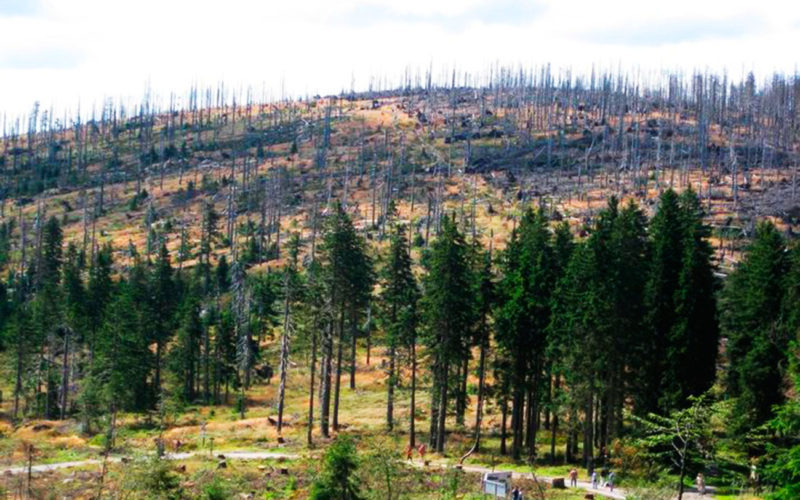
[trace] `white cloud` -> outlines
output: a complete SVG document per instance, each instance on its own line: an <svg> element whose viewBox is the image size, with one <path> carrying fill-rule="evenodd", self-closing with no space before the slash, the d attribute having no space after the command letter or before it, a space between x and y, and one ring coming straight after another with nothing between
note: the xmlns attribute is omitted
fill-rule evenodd
<svg viewBox="0 0 800 500"><path fill-rule="evenodd" d="M0 109L15 114L29 110L34 100L74 108L80 98L84 109L106 97L139 99L147 82L165 99L171 90L182 95L193 81L213 84L224 79L230 89L250 84L259 89L263 84L277 96L283 87L293 94L334 92L349 87L354 76L358 88L365 88L371 77L396 80L408 67L423 71L433 64L436 76L449 73L441 67L477 72L497 63L524 65L552 62L555 68L570 66L582 71L594 63L607 67L638 67L645 73L664 68L728 70L735 76L752 69L764 74L773 70L793 72L797 61L795 50L800 44L800 3L776 0L744 1L720 1L674 0L668 3L627 0L407 0L399 3L380 0L209 1L201 0L147 0L110 2L106 0L40 0L34 9L24 8L24 2L0 0L0 36Z"/></svg>

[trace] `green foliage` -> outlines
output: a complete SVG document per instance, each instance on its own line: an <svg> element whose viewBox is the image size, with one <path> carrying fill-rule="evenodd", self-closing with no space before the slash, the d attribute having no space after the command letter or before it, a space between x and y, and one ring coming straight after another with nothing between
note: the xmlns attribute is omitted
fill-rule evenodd
<svg viewBox="0 0 800 500"><path fill-rule="evenodd" d="M774 432L772 441L767 445L767 465L765 469L764 481L776 488L769 496L770 500L787 500L800 498L800 391L800 347L794 343L791 350L790 372L793 384L793 397L776 410L776 416L770 423L770 428Z"/></svg>
<svg viewBox="0 0 800 500"><path fill-rule="evenodd" d="M757 226L755 235L740 265L730 277L722 297L722 328L728 339L727 349L728 365L726 376L726 386L730 395L738 398L736 417L732 430L739 434L764 423L773 416L772 406L782 403L784 398L783 368L785 364L788 341L785 329L780 325L785 284L784 278L789 270L785 241L772 224L765 222Z"/></svg>
<svg viewBox="0 0 800 500"><path fill-rule="evenodd" d="M419 291L411 267L412 263L407 242L405 226L397 225L391 237L389 250L386 263L380 274L381 284L380 304L381 308L380 321L387 335L387 341L391 346L404 345L410 345L415 342L417 322L418 321L417 302L419 298Z"/></svg>
<svg viewBox="0 0 800 500"><path fill-rule="evenodd" d="M322 469L319 476L311 486L310 500L357 500L361 498L360 490L356 473L359 463L355 446L351 438L343 436L338 436L327 449L323 459Z"/></svg>
<svg viewBox="0 0 800 500"><path fill-rule="evenodd" d="M172 470L169 461L161 459L154 455L146 461L135 463L124 477L123 486L125 490L139 493L141 497L151 500L177 500L184 497L179 478Z"/></svg>
<svg viewBox="0 0 800 500"><path fill-rule="evenodd" d="M697 195L690 189L678 195L672 190L665 191L659 201L659 208L651 223L651 238L652 254L645 293L647 310L645 326L650 340L643 345L644 374L638 385L636 411L641 415L651 412L666 412L687 406L689 396L698 396L707 390L714 381L718 340L717 312L714 297L716 285L711 260L713 253L708 241L710 230L703 222L703 214Z"/></svg>
<svg viewBox="0 0 800 500"><path fill-rule="evenodd" d="M686 475L703 470L705 462L713 456L714 448L714 441L711 430L711 406L708 397L704 395L699 397L690 396L691 407L680 410L676 410L666 416L651 414L644 418L634 417L635 421L640 424L642 435L639 439L638 444L647 451L648 457L672 468L679 473L679 491L683 492L683 480Z"/></svg>
<svg viewBox="0 0 800 500"><path fill-rule="evenodd" d="M206 500L225 500L233 497L233 495L228 486L216 476L212 480L203 486L202 498Z"/></svg>
<svg viewBox="0 0 800 500"><path fill-rule="evenodd" d="M368 495L370 498L391 500L401 497L403 491L398 488L397 482L402 470L402 459L398 451L398 443L386 440L375 444L371 451L365 456L362 473L374 483L373 487L369 489Z"/></svg>

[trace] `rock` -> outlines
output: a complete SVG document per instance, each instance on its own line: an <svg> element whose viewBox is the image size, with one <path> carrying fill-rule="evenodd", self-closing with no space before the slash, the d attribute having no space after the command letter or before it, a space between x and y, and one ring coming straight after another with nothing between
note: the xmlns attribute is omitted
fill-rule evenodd
<svg viewBox="0 0 800 500"><path fill-rule="evenodd" d="M74 482L74 478L67 478L62 481L62 484L69 484L73 482Z"/></svg>
<svg viewBox="0 0 800 500"><path fill-rule="evenodd" d="M260 471L262 471L262 472L267 470L267 467L263 465L260 465L256 468Z"/></svg>
<svg viewBox="0 0 800 500"><path fill-rule="evenodd" d="M590 493L587 493L584 497L585 500L595 500L595 495Z"/></svg>
<svg viewBox="0 0 800 500"><path fill-rule="evenodd" d="M176 469L177 471L181 473L185 473L186 471L186 466L185 464L183 465L179 465Z"/></svg>
<svg viewBox="0 0 800 500"><path fill-rule="evenodd" d="M551 483L553 488L562 489L566 488L565 482L564 478L553 478Z"/></svg>

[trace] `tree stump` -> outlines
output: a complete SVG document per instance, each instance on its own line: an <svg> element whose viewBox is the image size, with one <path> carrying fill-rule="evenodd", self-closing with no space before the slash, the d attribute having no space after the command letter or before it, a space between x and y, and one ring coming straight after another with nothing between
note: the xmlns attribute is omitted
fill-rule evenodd
<svg viewBox="0 0 800 500"><path fill-rule="evenodd" d="M552 481L552 487L555 488L560 489L564 489L566 488L565 483L565 479L563 478L553 478Z"/></svg>

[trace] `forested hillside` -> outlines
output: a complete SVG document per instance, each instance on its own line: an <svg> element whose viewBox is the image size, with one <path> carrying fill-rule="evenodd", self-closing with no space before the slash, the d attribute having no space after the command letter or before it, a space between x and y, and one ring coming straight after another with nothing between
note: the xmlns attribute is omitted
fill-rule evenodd
<svg viewBox="0 0 800 500"><path fill-rule="evenodd" d="M798 334L800 330L800 248L793 237L798 228L797 172L800 137L800 79L778 75L732 81L723 75L555 74L545 67L533 70L496 69L487 76L452 75L448 85L435 84L431 75L409 75L399 88L274 101L230 89L191 89L185 98L147 96L134 109L113 103L63 118L36 105L28 117L5 119L0 164L0 329L3 449L10 464L32 458L31 442L48 461L68 451L81 456L163 449L165 439L203 449L209 432L230 449L273 444L297 453L333 442L324 464L357 452L371 454L358 471L385 464L364 483L371 494L386 487L375 478L395 474L400 450L425 444L437 458L580 468L615 472L625 488L663 484L677 491L701 472L721 492L753 491L784 499L796 498L799 481ZM301 478L287 497L330 498L341 484L324 470ZM196 480L182 493L198 496ZM9 479L5 490L23 488Z"/></svg>

